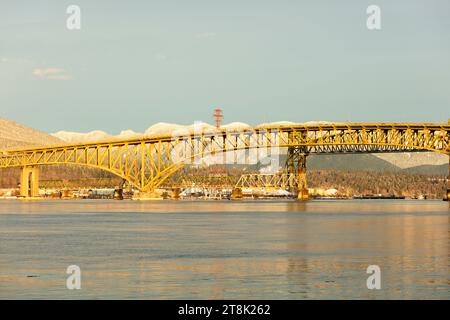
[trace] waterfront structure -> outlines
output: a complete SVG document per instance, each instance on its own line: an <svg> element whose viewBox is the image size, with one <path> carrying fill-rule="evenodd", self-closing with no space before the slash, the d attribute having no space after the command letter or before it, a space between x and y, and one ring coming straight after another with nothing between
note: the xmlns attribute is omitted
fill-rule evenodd
<svg viewBox="0 0 450 320"><path fill-rule="evenodd" d="M33 197L37 195L38 167L42 165L63 164L72 164L88 166L108 171L126 180L130 185L144 193L150 193L163 184L166 179L185 166L207 156L214 156L222 152L236 152L240 150L247 150L259 153L269 154L278 148L287 148L288 158L286 164L286 173L296 175L296 184L293 188L299 199L306 200L308 196L306 177L306 157L310 154L410 152L432 151L450 155L450 124L432 123L314 123L310 124L270 124L252 128L227 130L219 129L188 132L178 135L169 134L135 139L115 140L7 150L0 151L0 168L22 167L22 178L21 197Z"/></svg>

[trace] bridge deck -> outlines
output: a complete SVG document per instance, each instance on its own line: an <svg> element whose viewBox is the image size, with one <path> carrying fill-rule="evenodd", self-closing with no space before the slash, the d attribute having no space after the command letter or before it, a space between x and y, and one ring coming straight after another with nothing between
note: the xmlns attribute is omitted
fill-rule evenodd
<svg viewBox="0 0 450 320"><path fill-rule="evenodd" d="M238 130L233 129L229 130L218 130L220 129L211 130L188 132L179 131L175 134L167 134L148 136L142 135L141 137L129 139L112 139L95 141L84 143L69 143L57 145L50 145L22 148L15 148L0 150L0 153L7 154L18 152L39 151L51 149L68 148L76 147L81 148L96 146L105 146L111 144L115 146L134 145L144 143L169 142L176 138L193 138L197 136L203 136L208 137L226 135L235 135L252 132L258 134L268 132L266 131L283 133L300 132L342 131L365 130L390 130L394 129L399 130L420 130L441 131L446 132L446 136L450 134L450 124L442 123L331 123L327 124L321 123L319 124L302 124L262 125L250 128Z"/></svg>
<svg viewBox="0 0 450 320"><path fill-rule="evenodd" d="M33 166L57 164L71 164L88 166L108 171L126 180L140 190L151 190L159 186L170 176L187 164L195 162L209 156L215 156L220 153L234 152L235 157L238 150L246 150L255 153L258 158L266 157L278 148L286 148L299 154L322 153L368 153L391 152L416 152L431 151L450 155L450 124L413 123L320 123L318 124L272 124L238 130L227 130L179 131L169 134L123 140L112 139L105 141L6 150L0 152L0 168Z"/></svg>

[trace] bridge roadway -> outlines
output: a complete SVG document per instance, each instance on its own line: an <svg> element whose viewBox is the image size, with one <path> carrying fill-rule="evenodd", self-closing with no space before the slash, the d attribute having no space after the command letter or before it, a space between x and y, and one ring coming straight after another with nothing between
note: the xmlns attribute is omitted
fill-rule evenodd
<svg viewBox="0 0 450 320"><path fill-rule="evenodd" d="M450 123L312 123L304 124L263 125L251 128L227 130L205 130L177 131L170 134L155 136L144 136L127 140L112 140L75 144L68 144L53 146L47 146L0 151L0 168L22 167L21 195L25 197L36 197L38 193L39 166L56 164L83 165L108 171L126 180L133 186L142 192L151 193L170 176L187 164L197 163L206 157L215 157L240 150L246 150L255 158L260 159L269 155L278 153L280 148L287 149L288 159L286 163L286 173L297 175L298 184L296 189L299 199L307 199L306 176L306 156L311 154L350 153L419 152L430 151L450 155Z"/></svg>

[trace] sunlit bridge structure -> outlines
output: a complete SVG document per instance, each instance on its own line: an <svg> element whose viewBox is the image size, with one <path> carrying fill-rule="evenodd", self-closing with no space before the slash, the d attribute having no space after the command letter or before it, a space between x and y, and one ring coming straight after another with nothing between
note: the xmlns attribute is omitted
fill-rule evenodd
<svg viewBox="0 0 450 320"><path fill-rule="evenodd" d="M260 173L245 174L241 175L235 185L235 187L242 188L281 188L287 190L294 190L298 185L298 175L280 172L273 174L258 174Z"/></svg>
<svg viewBox="0 0 450 320"><path fill-rule="evenodd" d="M306 159L309 154L366 153L408 152L418 152L431 151L450 155L450 123L317 123L317 124L267 125L244 129L224 130L219 128L189 132L180 132L176 134L146 137L126 140L114 140L0 151L0 168L22 167L21 192L22 197L33 197L38 195L38 186L39 166L45 165L66 164L88 166L108 171L126 180L128 184L144 193L150 193L163 184L166 179L188 164L206 157L213 157L224 152L235 152L246 149L257 157L270 155L279 148L287 148L288 155L285 169L286 173L296 175L294 191L298 194L298 199L308 199L306 176Z"/></svg>
<svg viewBox="0 0 450 320"><path fill-rule="evenodd" d="M172 178L170 177L160 186L166 189L181 188L203 187L204 188L230 188L235 187L239 179L239 176L234 176L223 174L225 175L177 175Z"/></svg>

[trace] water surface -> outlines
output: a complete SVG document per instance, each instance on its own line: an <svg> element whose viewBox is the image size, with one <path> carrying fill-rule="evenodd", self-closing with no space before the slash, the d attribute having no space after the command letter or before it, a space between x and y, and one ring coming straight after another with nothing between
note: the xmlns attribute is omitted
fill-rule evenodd
<svg viewBox="0 0 450 320"><path fill-rule="evenodd" d="M312 201L305 203L290 201L169 201L144 202L96 200L62 201L30 201L0 200L0 298L113 299L251 299L365 299L450 299L450 218L449 203L442 201L398 201L394 200ZM67 290L66 285L66 268L74 263L82 269L82 290ZM380 266L382 275L382 290L368 290L366 286L366 267L374 264Z"/></svg>

